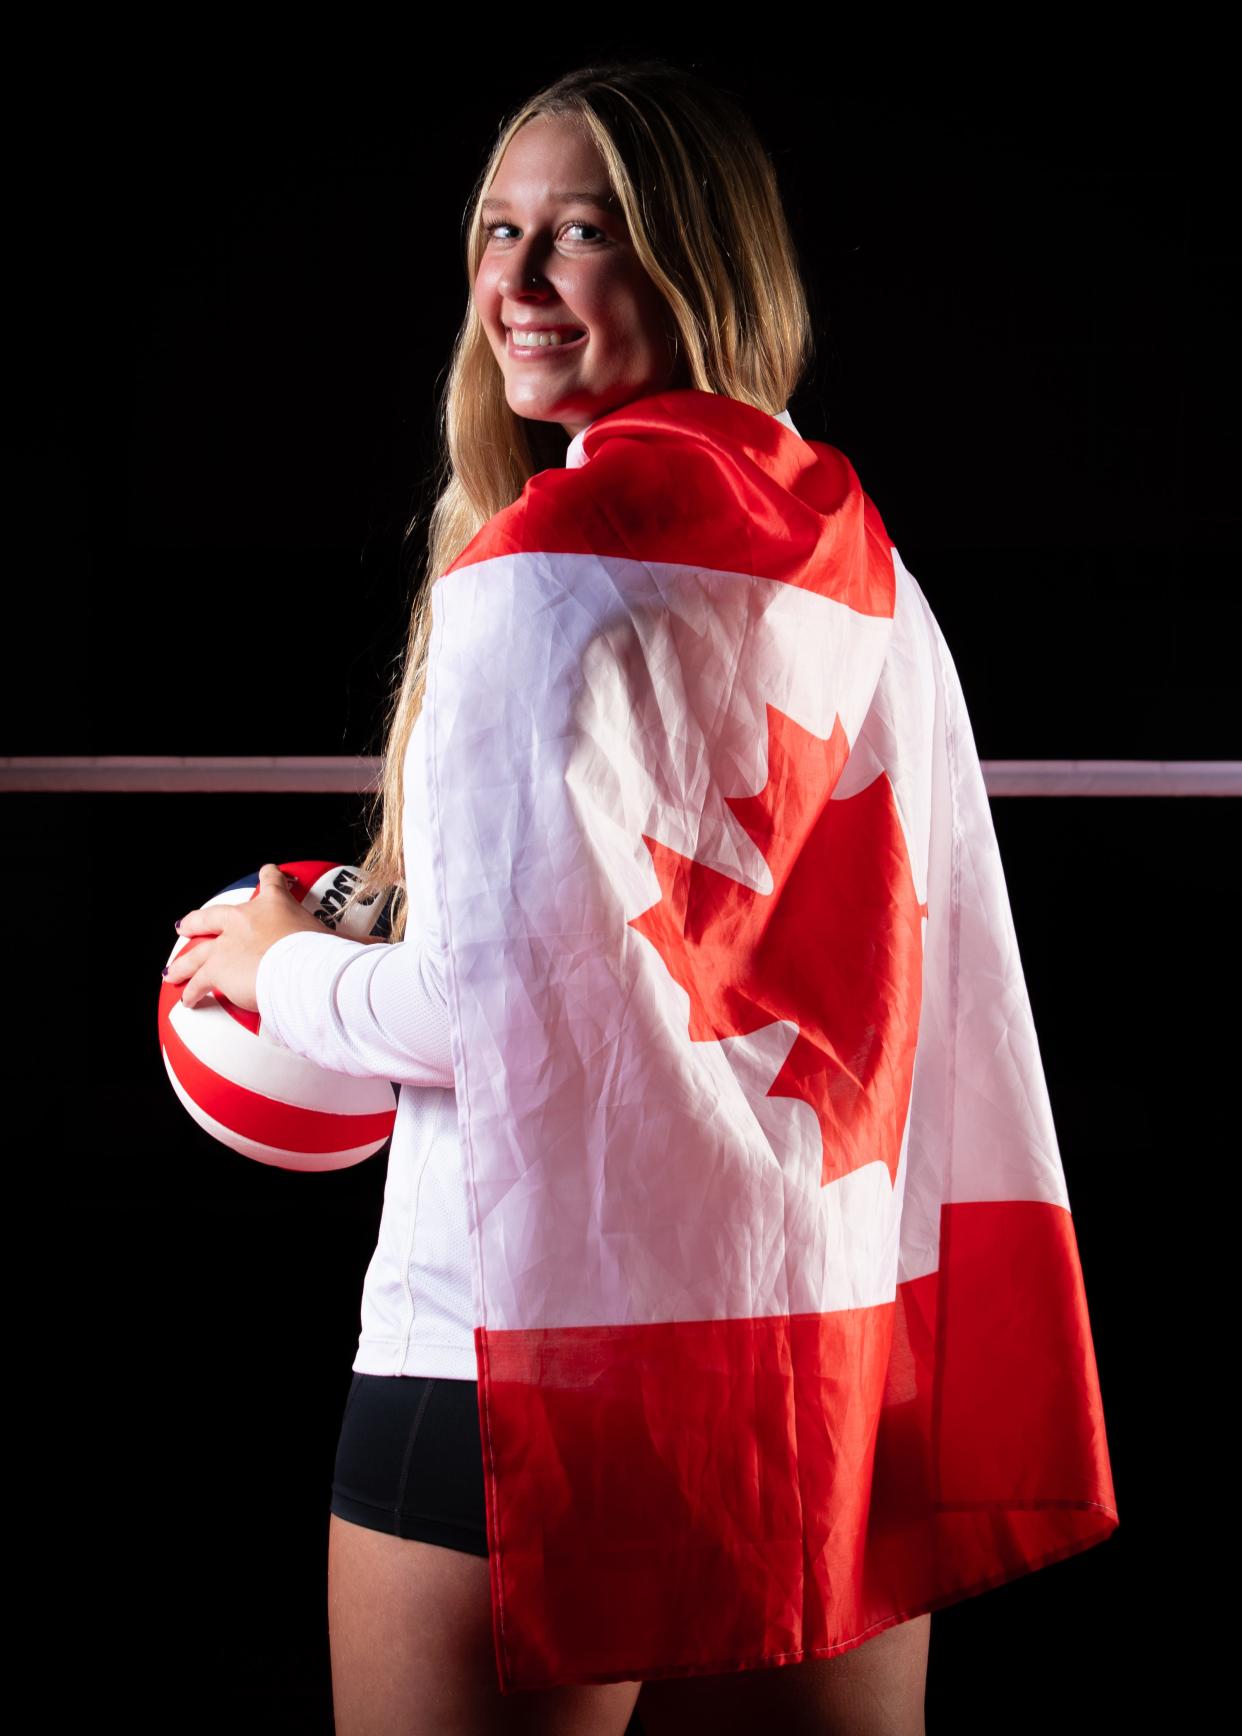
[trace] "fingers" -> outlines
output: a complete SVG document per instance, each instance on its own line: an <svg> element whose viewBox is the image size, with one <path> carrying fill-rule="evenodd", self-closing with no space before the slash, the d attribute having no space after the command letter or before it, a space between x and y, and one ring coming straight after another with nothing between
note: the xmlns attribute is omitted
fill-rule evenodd
<svg viewBox="0 0 1242 1736"><path fill-rule="evenodd" d="M209 955L212 950L209 942L202 942L182 949L163 971L164 980L171 985L183 984L181 1000L184 1006L193 1007L202 996L214 987L207 979L207 968L210 962Z"/></svg>
<svg viewBox="0 0 1242 1736"><path fill-rule="evenodd" d="M211 943L218 938L236 914L234 907L223 905L213 905L202 909L191 910L174 925L182 939L189 938L191 944L184 946L163 970L164 980L170 984L182 983L182 1005L192 1007L215 986L205 979L214 949Z"/></svg>
<svg viewBox="0 0 1242 1736"><path fill-rule="evenodd" d="M223 932L227 922L235 916L234 906L214 905L206 909L193 909L174 924L181 937L203 935L215 936Z"/></svg>
<svg viewBox="0 0 1242 1736"><path fill-rule="evenodd" d="M163 972L164 980L170 984L182 983L181 1005L191 1008L221 987L215 979L213 940L229 937L219 966L226 981L231 981L238 950L255 945L256 920L260 936L274 921L280 928L280 913L264 904L268 916L245 915L247 905L214 904L189 911L174 925L179 935L192 944L182 947ZM297 881L274 863L265 863L259 871L258 884L247 903L260 896L269 899L277 892L299 904L292 891Z"/></svg>
<svg viewBox="0 0 1242 1736"><path fill-rule="evenodd" d="M200 969L186 983L182 993L181 1000L182 1005L191 1008L197 1005L198 1000L207 994L213 992L213 985L209 982L204 981L200 986L200 978L205 978L205 972Z"/></svg>

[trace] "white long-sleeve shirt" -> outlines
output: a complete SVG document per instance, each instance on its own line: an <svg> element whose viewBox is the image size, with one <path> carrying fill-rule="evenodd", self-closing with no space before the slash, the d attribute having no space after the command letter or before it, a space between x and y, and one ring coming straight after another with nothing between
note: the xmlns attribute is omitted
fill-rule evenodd
<svg viewBox="0 0 1242 1736"><path fill-rule="evenodd" d="M387 1079L400 1085L378 1241L364 1280L359 1343L352 1370L367 1373L477 1380L465 1172L459 1136L443 959L432 865L424 717L419 713L404 763L403 847L409 900L405 940L379 946L303 930L283 937L263 953L255 988L261 1021L286 1047L336 1072ZM566 468L582 464L583 430L568 444ZM795 428L786 410L776 419Z"/></svg>
<svg viewBox="0 0 1242 1736"><path fill-rule="evenodd" d="M430 851L424 719L421 713L412 732L404 767L403 843L409 901L405 939L398 943L369 944L303 930L283 937L262 954L255 992L263 1025L290 1049L332 1070L357 1076L385 1078L400 1086L377 1245L366 1273L361 1304L361 1331L353 1370L380 1375L423 1375L476 1381L470 1253L445 983Z"/></svg>

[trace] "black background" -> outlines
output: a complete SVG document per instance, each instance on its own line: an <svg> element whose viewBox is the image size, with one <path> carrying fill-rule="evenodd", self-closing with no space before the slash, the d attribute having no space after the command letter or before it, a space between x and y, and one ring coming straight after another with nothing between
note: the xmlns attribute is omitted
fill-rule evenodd
<svg viewBox="0 0 1242 1736"><path fill-rule="evenodd" d="M15 174L24 312L10 334L24 396L13 517L27 541L11 589L5 754L322 754L378 752L383 686L401 644L416 553L401 543L434 452L434 398L465 304L462 207L502 115L550 77L599 55L664 52L734 90L774 153L816 314L818 360L790 407L799 431L845 450L937 614L959 667L982 758L1237 758L1233 224L1212 44L1059 54L1056 43L978 41L896 74L888 54L828 36L803 55L764 19L710 34L603 36L532 18L491 26L447 56L423 41L283 45L142 43L136 34L30 55L36 99ZM36 1201L18 1221L34 1257L13 1306L36 1376L23 1416L18 1516L34 1524L27 1616L65 1657L49 1703L120 1715L129 1728L330 1731L325 1569L328 1484L383 1188L383 1158L321 1178L264 1169L210 1142L176 1104L160 1063L153 1015L176 916L264 860L360 855L361 804L343 797L7 795L7 860L35 866L32 966L90 1052L36 1073ZM1217 1151L1205 1134L1220 1074L1206 1065L1221 948L1236 923L1233 804L1202 799L999 799L993 804L1083 1260L1122 1526L1107 1544L933 1616L929 1731L1090 1729L1132 1700L1153 1718L1193 1697L1180 1647L1211 1632L1195 1519L1219 1481L1213 1352L1202 1325ZM29 1102L30 1046L9 1044L10 1101Z"/></svg>

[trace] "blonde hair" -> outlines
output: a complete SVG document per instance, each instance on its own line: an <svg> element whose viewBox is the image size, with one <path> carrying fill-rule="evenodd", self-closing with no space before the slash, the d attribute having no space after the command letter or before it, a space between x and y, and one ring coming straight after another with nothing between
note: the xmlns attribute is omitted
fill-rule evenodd
<svg viewBox="0 0 1242 1736"><path fill-rule="evenodd" d="M504 121L467 205L467 284L473 285L486 240L479 213L511 138L536 117L568 118L583 126L597 146L622 209L634 251L672 311L681 377L693 388L725 395L775 415L782 411L814 355L808 302L772 163L752 124L731 96L668 61L651 60L580 68L554 81ZM562 431L522 418L508 408L502 376L471 295L439 400L440 451L432 483L438 492L428 518L428 555L412 608L399 681L389 707L381 769L368 828L371 840L351 902L395 887L389 911L392 939L403 938L408 908L402 845L403 760L425 691L434 584L487 521L518 498L531 475L563 459L568 440ZM417 513L405 531L407 542L419 522Z"/></svg>

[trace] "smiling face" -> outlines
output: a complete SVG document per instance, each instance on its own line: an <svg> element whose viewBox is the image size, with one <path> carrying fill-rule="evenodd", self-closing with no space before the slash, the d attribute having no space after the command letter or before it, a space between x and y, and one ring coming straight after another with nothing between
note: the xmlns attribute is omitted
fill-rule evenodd
<svg viewBox="0 0 1242 1736"><path fill-rule="evenodd" d="M683 360L674 353L672 312L638 260L598 148L579 123L543 115L522 127L507 146L480 214L488 233L473 287L474 301L505 382L507 404L519 417L559 423L570 437L600 415L650 393L688 382Z"/></svg>

